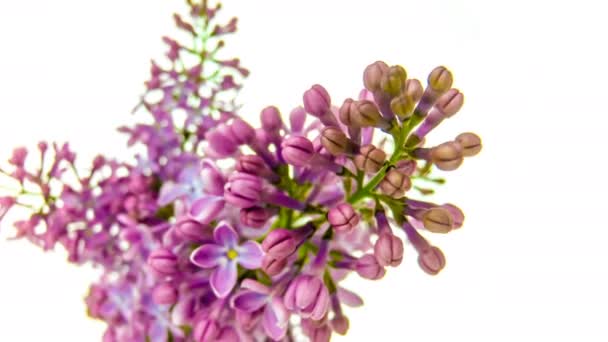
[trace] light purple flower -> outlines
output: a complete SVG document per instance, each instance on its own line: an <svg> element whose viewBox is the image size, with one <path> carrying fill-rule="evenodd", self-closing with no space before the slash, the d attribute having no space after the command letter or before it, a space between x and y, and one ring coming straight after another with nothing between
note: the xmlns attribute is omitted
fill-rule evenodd
<svg viewBox="0 0 608 342"><path fill-rule="evenodd" d="M194 250L190 257L191 262L202 268L213 269L210 280L210 284L213 291L220 298L226 297L231 291L235 285L237 280L237 264L248 269L255 269L261 267L263 256L263 252L259 244L254 241L247 241L239 246L238 241L238 236L234 229L226 223L220 223L214 232L214 243L206 244L199 247Z"/></svg>
<svg viewBox="0 0 608 342"><path fill-rule="evenodd" d="M199 165L188 167L181 172L177 182L166 182L161 189L158 201L159 205L164 206L178 199L184 199L190 204L189 211L189 216L203 224L208 224L217 218L223 209L225 204L223 196L223 189L225 181L223 176L211 161L205 159Z"/></svg>
<svg viewBox="0 0 608 342"><path fill-rule="evenodd" d="M251 279L246 279L242 282L241 289L232 299L232 305L237 309L245 312L250 313L263 309L262 325L266 333L274 340L280 340L285 336L289 321L289 313L285 307L281 298L276 295L277 288L272 289L258 282Z"/></svg>

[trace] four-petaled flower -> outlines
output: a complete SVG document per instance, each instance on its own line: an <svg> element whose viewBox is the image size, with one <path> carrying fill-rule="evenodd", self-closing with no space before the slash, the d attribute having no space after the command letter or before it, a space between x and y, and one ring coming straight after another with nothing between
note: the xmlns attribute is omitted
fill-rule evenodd
<svg viewBox="0 0 608 342"><path fill-rule="evenodd" d="M263 256L263 252L261 247L256 241L247 241L242 244L238 244L238 235L231 226L226 223L220 223L214 231L214 243L205 244L195 249L192 253L190 257L191 262L202 268L213 269L210 280L210 284L213 291L219 298L224 298L231 292L237 281L237 264L247 269L255 269L261 267Z"/></svg>

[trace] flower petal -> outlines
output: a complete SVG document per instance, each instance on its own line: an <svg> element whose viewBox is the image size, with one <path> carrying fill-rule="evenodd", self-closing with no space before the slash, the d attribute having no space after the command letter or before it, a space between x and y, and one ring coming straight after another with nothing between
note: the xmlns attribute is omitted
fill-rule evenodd
<svg viewBox="0 0 608 342"><path fill-rule="evenodd" d="M183 184L178 184L169 182L164 184L160 190L159 195L157 202L160 206L164 206L169 204L179 198L186 195L189 191L189 187Z"/></svg>
<svg viewBox="0 0 608 342"><path fill-rule="evenodd" d="M201 170L201 177L203 181L203 188L205 192L214 195L223 196L224 191L224 187L225 181L223 176L212 161L208 159L204 159L200 164Z"/></svg>
<svg viewBox="0 0 608 342"><path fill-rule="evenodd" d="M241 283L241 288L244 289L252 290L252 291L264 294L270 294L271 291L269 287L255 280L249 278L245 278Z"/></svg>
<svg viewBox="0 0 608 342"><path fill-rule="evenodd" d="M226 259L226 251L224 247L219 245L211 244L207 244L201 246L197 248L191 253L190 257L190 261L194 264L202 268L212 268L220 265L223 259Z"/></svg>
<svg viewBox="0 0 608 342"><path fill-rule="evenodd" d="M219 245L223 246L230 249L237 247L238 239L238 235L230 225L224 222L218 225L214 232L214 236L215 242Z"/></svg>
<svg viewBox="0 0 608 342"><path fill-rule="evenodd" d="M218 298L223 298L229 295L236 283L237 279L237 263L233 260L229 260L220 264L213 272L211 276L210 283L212 289L215 294Z"/></svg>
<svg viewBox="0 0 608 342"><path fill-rule="evenodd" d="M215 196L205 196L196 200L192 205L189 212L190 216L196 220L204 224L208 224L217 218L220 213L224 207L225 202L223 197Z"/></svg>
<svg viewBox="0 0 608 342"><path fill-rule="evenodd" d="M353 292L344 288L340 287L339 287L337 291L338 297L343 303L351 307L359 307L363 305L364 304L363 300L360 296Z"/></svg>
<svg viewBox="0 0 608 342"><path fill-rule="evenodd" d="M281 340L285 335L287 328L289 318L289 314L287 310L280 299L275 297L271 302L266 305L263 315L263 326L266 333L274 340Z"/></svg>
<svg viewBox="0 0 608 342"><path fill-rule="evenodd" d="M267 303L268 295L249 290L245 290L237 294L233 299L234 307L240 310L247 312L253 312L258 310Z"/></svg>
<svg viewBox="0 0 608 342"><path fill-rule="evenodd" d="M262 249L260 245L256 242L251 240L244 243L237 248L238 256L238 260L239 264L245 268L250 269L255 269L261 267L264 254Z"/></svg>

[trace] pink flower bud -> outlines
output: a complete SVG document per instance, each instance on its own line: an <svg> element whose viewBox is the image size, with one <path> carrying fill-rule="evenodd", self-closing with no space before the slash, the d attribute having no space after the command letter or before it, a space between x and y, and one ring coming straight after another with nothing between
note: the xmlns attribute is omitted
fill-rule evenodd
<svg viewBox="0 0 608 342"><path fill-rule="evenodd" d="M351 111L351 117L352 121L356 126L363 127L374 127L378 125L383 119L382 115L379 111L377 107L373 102L365 100L361 100L363 101L356 102L354 106L354 110Z"/></svg>
<svg viewBox="0 0 608 342"><path fill-rule="evenodd" d="M247 226L254 228L262 228L266 223L272 214L269 210L259 207L253 207L249 208L241 209L240 214L240 219L241 223Z"/></svg>
<svg viewBox="0 0 608 342"><path fill-rule="evenodd" d="M294 132L300 132L303 130L306 118L306 111L301 107L295 107L290 113L290 123L291 131Z"/></svg>
<svg viewBox="0 0 608 342"><path fill-rule="evenodd" d="M386 157L386 153L382 150L377 148L373 145L369 144L361 147L359 154L354 158L354 162L358 169L362 170L369 174L375 173L379 171L382 167L385 161Z"/></svg>
<svg viewBox="0 0 608 342"><path fill-rule="evenodd" d="M153 291L153 299L156 304L161 305L172 305L176 303L178 297L178 293L175 287L168 283L162 283L156 287Z"/></svg>
<svg viewBox="0 0 608 342"><path fill-rule="evenodd" d="M438 248L434 246L430 246L430 247L424 250L419 252L418 263L422 270L427 273L431 275L435 275L439 273L445 266L446 262L445 257L442 251Z"/></svg>
<svg viewBox="0 0 608 342"><path fill-rule="evenodd" d="M199 222L192 219L182 219L176 223L175 227L175 231L177 235L181 238L191 241L199 241L211 237L211 229L207 226L204 225Z"/></svg>
<svg viewBox="0 0 608 342"><path fill-rule="evenodd" d="M241 155L236 164L236 171L242 172L254 175L258 175L264 177L270 176L272 173L265 161L257 155Z"/></svg>
<svg viewBox="0 0 608 342"><path fill-rule="evenodd" d="M9 159L9 163L15 166L19 167L23 167L24 164L28 153L27 149L24 147L14 148L11 158Z"/></svg>
<svg viewBox="0 0 608 342"><path fill-rule="evenodd" d="M360 218L351 205L347 203L341 203L329 210L328 215L328 220L331 225L336 232L347 233L351 231L358 225Z"/></svg>
<svg viewBox="0 0 608 342"><path fill-rule="evenodd" d="M325 88L320 85L316 84L311 87L310 89L305 92L303 97L304 107L307 112L316 117L321 117L325 115L330 109L331 104L331 100L329 95Z"/></svg>
<svg viewBox="0 0 608 342"><path fill-rule="evenodd" d="M284 270L287 265L287 258L276 258L268 254L264 256L262 265L262 269L266 274L270 276L274 276L280 274Z"/></svg>
<svg viewBox="0 0 608 342"><path fill-rule="evenodd" d="M330 323L332 329L337 333L341 335L345 335L348 331L349 327L349 321L347 317L342 315L341 316L337 316L332 319Z"/></svg>
<svg viewBox="0 0 608 342"><path fill-rule="evenodd" d="M385 73L387 73L389 68L387 64L381 61L376 61L365 68L363 77L365 88L372 92L379 90L381 87L381 83Z"/></svg>
<svg viewBox="0 0 608 342"><path fill-rule="evenodd" d="M277 107L273 106L268 106L262 110L261 115L261 119L262 127L266 130L274 132L282 128L283 124L280 113Z"/></svg>
<svg viewBox="0 0 608 342"><path fill-rule="evenodd" d="M321 143L326 150L331 154L335 156L346 154L352 154L357 150L357 146L338 128L333 126L327 126L322 130L321 135Z"/></svg>
<svg viewBox="0 0 608 342"><path fill-rule="evenodd" d="M458 112L461 108L463 104L464 98L463 94L456 89L452 88L445 93L441 96L440 96L435 105L437 109L439 109L444 116L449 118Z"/></svg>
<svg viewBox="0 0 608 342"><path fill-rule="evenodd" d="M395 198L399 198L403 196L407 190L411 189L411 182L409 177L403 172L396 168L391 168L386 174L384 178L380 184L380 188L383 193L391 197Z"/></svg>
<svg viewBox="0 0 608 342"><path fill-rule="evenodd" d="M244 173L237 172L231 175L225 186L224 198L227 202L241 208L247 208L252 207L259 203L262 197L262 191L263 189L262 180L258 177Z"/></svg>
<svg viewBox="0 0 608 342"><path fill-rule="evenodd" d="M148 265L155 271L161 275L165 276L174 275L178 270L178 260L177 256L170 251L164 248L160 248L152 251L148 258Z"/></svg>
<svg viewBox="0 0 608 342"><path fill-rule="evenodd" d="M463 224L465 217L465 216L461 209L454 205L449 203L447 203L440 206L441 207L445 209L449 212L453 219L453 227L454 229L461 228Z"/></svg>
<svg viewBox="0 0 608 342"><path fill-rule="evenodd" d="M430 157L432 162L441 170L446 171L450 171L455 170L462 164L463 160L463 149L461 145L455 142L446 142L435 147L431 149Z"/></svg>
<svg viewBox="0 0 608 342"><path fill-rule="evenodd" d="M281 228L274 230L267 235L262 244L262 249L269 255L273 257L278 259L285 258L290 255L296 250L297 246L297 242L292 232L286 229Z"/></svg>
<svg viewBox="0 0 608 342"><path fill-rule="evenodd" d="M288 163L292 165L300 167L306 165L311 160L315 153L314 147L311 141L304 137L300 136L291 136L284 140L281 145L282 149L281 154L284 160Z"/></svg>
<svg viewBox="0 0 608 342"><path fill-rule="evenodd" d="M454 225L454 221L452 216L448 210L440 207L435 207L427 210L422 214L422 220L425 228L430 231L436 233L447 233L453 229Z"/></svg>
<svg viewBox="0 0 608 342"><path fill-rule="evenodd" d="M462 148L462 152L465 157L473 156L478 154L481 151L482 147L481 139L476 134L467 132L468 133L463 133L457 136L455 140Z"/></svg>
<svg viewBox="0 0 608 342"><path fill-rule="evenodd" d="M404 250L403 243L400 238L394 235L389 232L381 233L375 244L374 249L374 254L379 264L384 267L389 266L396 267L402 262Z"/></svg>
<svg viewBox="0 0 608 342"><path fill-rule="evenodd" d="M205 139L208 143L210 149L219 156L224 157L229 156L233 154L238 150L238 146L228 127L224 125L221 125L216 128L207 132L205 135Z"/></svg>
<svg viewBox="0 0 608 342"><path fill-rule="evenodd" d="M367 254L359 258L356 262L355 269L358 274L363 278L372 280L376 280L382 278L386 272L385 268L380 265L377 260L375 256L371 254Z"/></svg>
<svg viewBox="0 0 608 342"><path fill-rule="evenodd" d="M255 131L248 123L241 119L235 119L230 126L230 131L234 140L239 144L250 144L254 140L255 136Z"/></svg>

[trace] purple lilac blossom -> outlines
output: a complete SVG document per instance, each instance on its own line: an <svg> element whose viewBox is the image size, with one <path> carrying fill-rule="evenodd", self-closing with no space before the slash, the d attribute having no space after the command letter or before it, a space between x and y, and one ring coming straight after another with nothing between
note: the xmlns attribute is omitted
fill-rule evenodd
<svg viewBox="0 0 608 342"><path fill-rule="evenodd" d="M454 139L435 146L425 146L425 138L446 119L452 117L463 107L464 95L454 87L452 73L442 65L431 71L425 83L409 77L403 67L376 61L364 69L361 93L339 102L322 85L316 84L303 92L302 101L284 117L275 105L261 109L259 128L238 117L236 95L249 71L241 66L238 58L219 58L226 36L236 31L237 19L218 24L219 3L213 6L207 1L187 0L189 14L173 16L176 26L190 37L185 42L164 36L169 63L153 61L143 95L135 109L139 122L118 129L129 137L127 144L144 146L144 153L134 153L134 163L98 155L84 172L69 144L39 142L36 153L25 148L16 148L0 172L14 187L0 194L0 224L15 206L29 210L29 216L14 221L14 238L25 239L47 251L61 245L67 251L69 263L96 265L102 271L85 300L88 315L107 324L103 342L295 341L298 331L312 341L329 341L333 333L346 334L350 324L343 306L362 307L362 297L342 287L346 276L353 273L371 281L382 278L390 267L413 261L405 247L412 246L420 269L430 275L438 275L446 266L445 254L428 240L432 233L448 233L463 226L464 214L455 204L438 204L415 198L430 194L446 180L430 176L434 169L452 171L481 150L481 138L470 132L458 134ZM295 329L291 316L298 316L301 329ZM39 167L30 168L32 157L39 159Z"/></svg>

